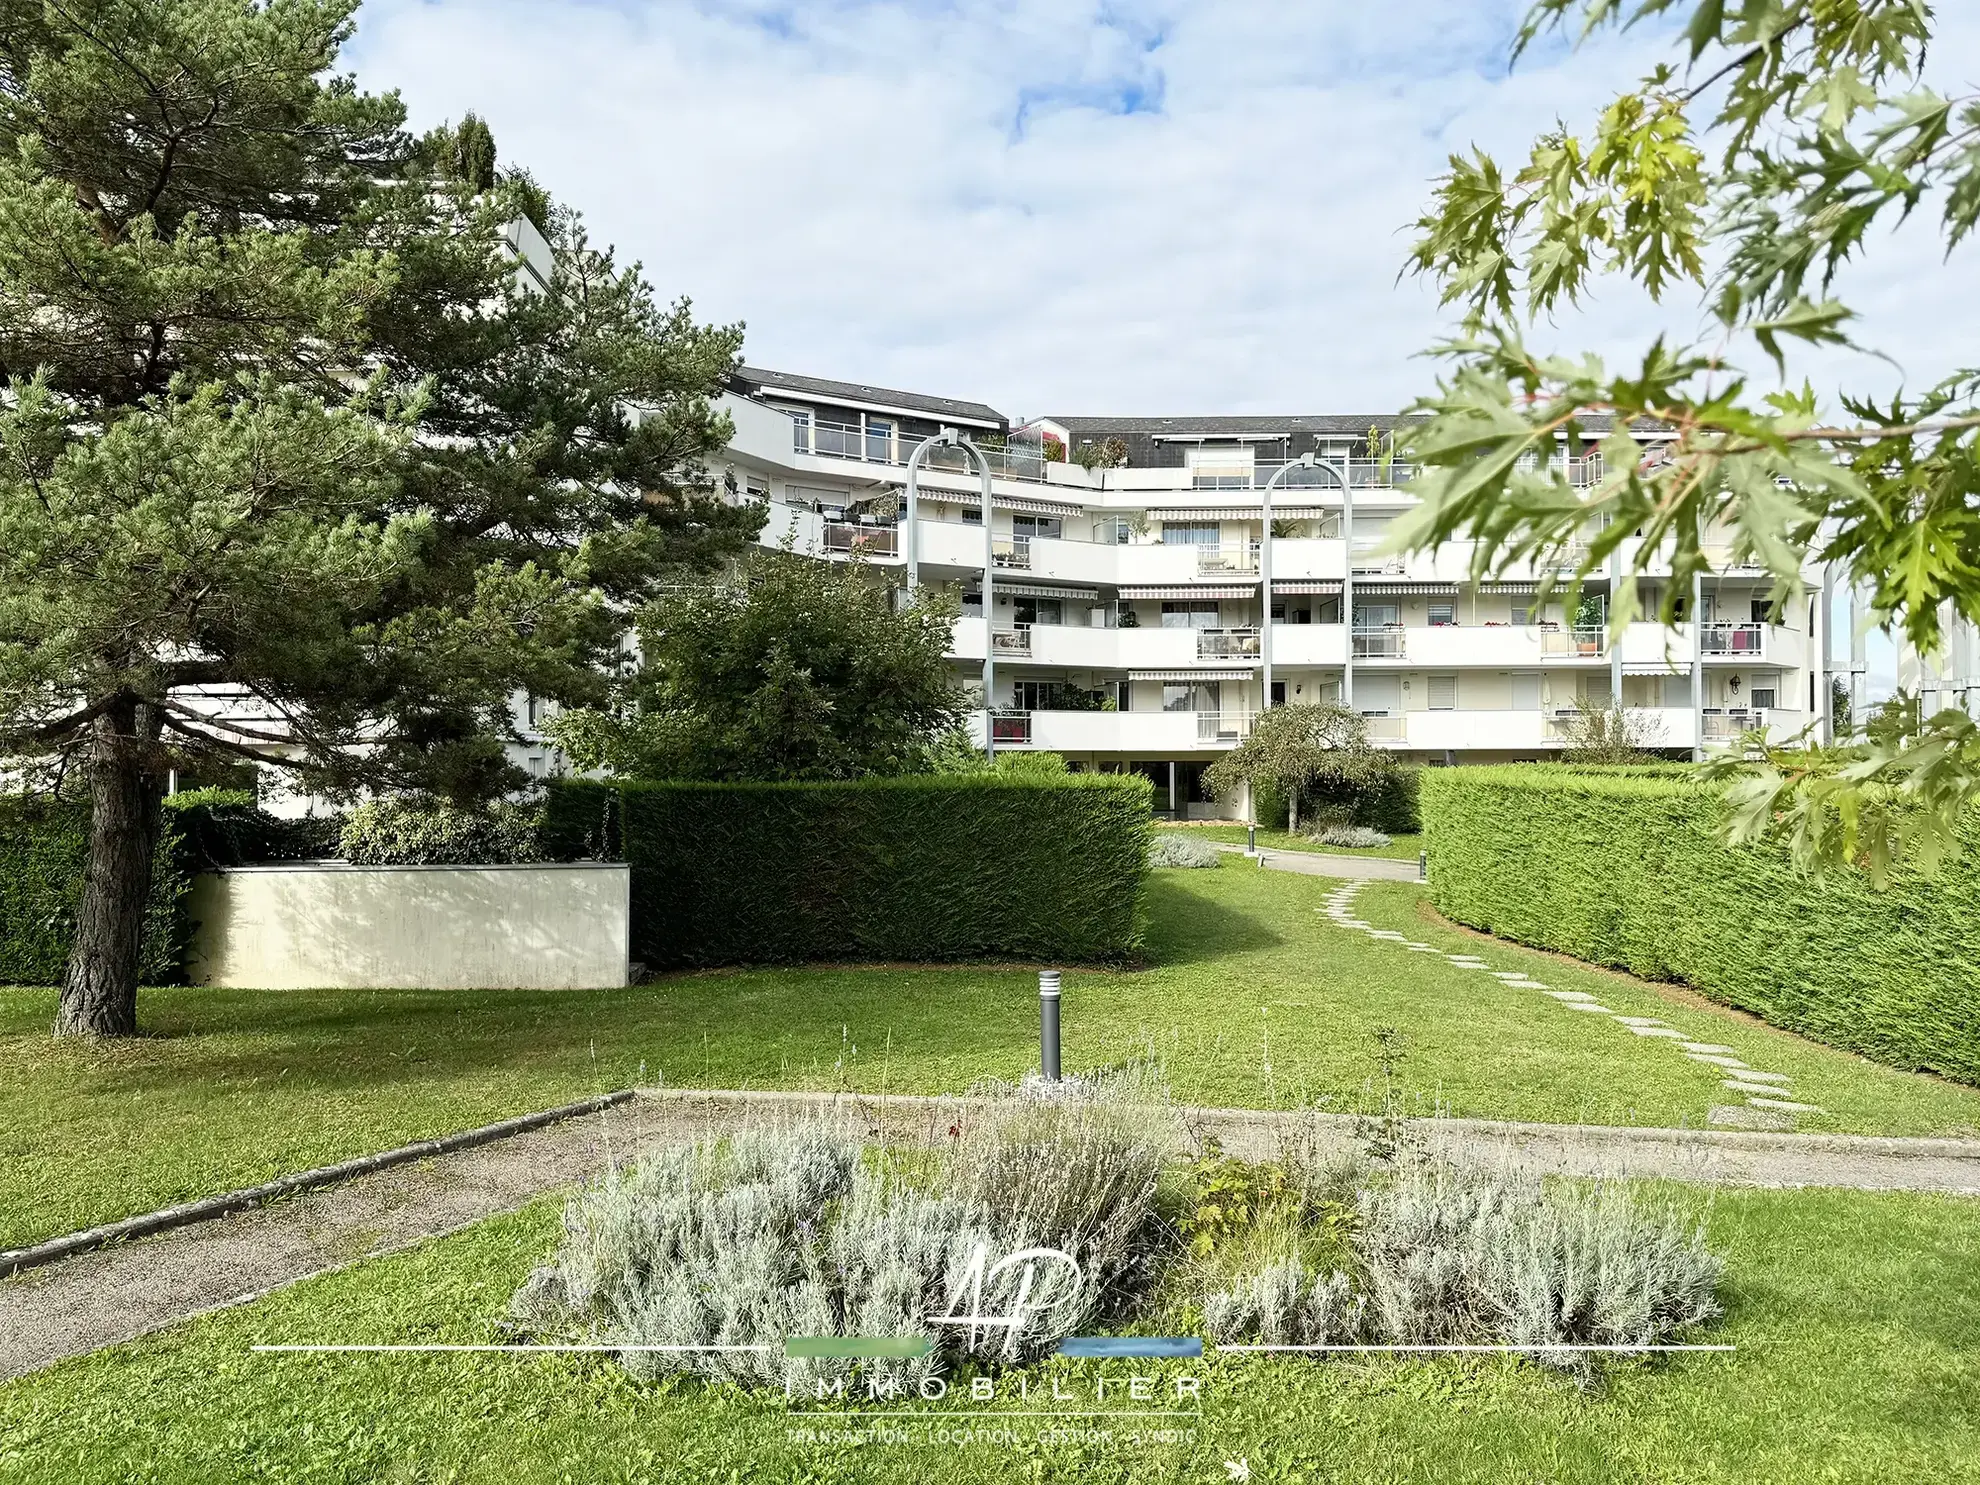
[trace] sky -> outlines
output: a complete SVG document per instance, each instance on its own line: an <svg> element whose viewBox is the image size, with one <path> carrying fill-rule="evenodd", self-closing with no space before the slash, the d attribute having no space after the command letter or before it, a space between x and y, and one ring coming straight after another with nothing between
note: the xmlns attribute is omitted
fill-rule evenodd
<svg viewBox="0 0 1980 1485"><path fill-rule="evenodd" d="M504 163L523 165L646 274L663 298L689 297L703 320L746 323L745 359L758 366L983 401L1012 416L1398 411L1428 387L1435 368L1419 354L1451 326L1428 284L1402 275L1414 221L1448 155L1479 147L1514 161L1557 119L1585 132L1606 100L1670 53L1670 28L1605 35L1578 50L1550 44L1508 67L1521 0L622 0L368 0L347 58L366 89L399 89L417 128L477 112L492 125ZM1843 279L1842 293L1863 315L1858 335L1887 359L1831 350L1791 364L1823 394L1925 386L1972 355L1980 249L1944 259L1928 222L1901 230ZM1655 303L1612 283L1588 306L1536 331L1539 344L1632 362L1659 332L1686 339L1701 330L1695 296ZM1980 5L1943 3L1934 80L1971 87L1980 76Z"/></svg>

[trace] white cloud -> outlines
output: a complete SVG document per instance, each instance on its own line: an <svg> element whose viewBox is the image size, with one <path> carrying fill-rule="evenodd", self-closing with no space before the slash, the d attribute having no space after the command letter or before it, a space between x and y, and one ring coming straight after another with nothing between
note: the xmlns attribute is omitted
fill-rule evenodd
<svg viewBox="0 0 1980 1485"><path fill-rule="evenodd" d="M663 295L690 294L705 318L748 320L748 358L762 365L986 400L1009 412L1391 411L1420 390L1430 371L1413 357L1438 331L1433 294L1398 277L1412 220L1447 152L1477 143L1511 156L1557 116L1583 126L1608 93L1648 67L1656 37L1609 38L1571 57L1555 49L1505 73L1516 0L1317 0L1300 8L1264 0L949 0L945 3L546 3L542 0L370 0L351 57L366 87L399 87L420 126L475 110L491 121L506 159L524 164L646 271ZM1973 260L1942 268L1929 232L1908 231L1881 263L1851 278L1874 340L1904 361L1915 384L1970 353L1970 317L1945 312ZM1691 309L1660 311L1623 292L1559 327L1562 345L1632 353L1660 328L1693 329ZM1980 59L1980 24L1946 22L1938 56L1954 73ZM1866 373L1851 357L1811 363L1821 379Z"/></svg>

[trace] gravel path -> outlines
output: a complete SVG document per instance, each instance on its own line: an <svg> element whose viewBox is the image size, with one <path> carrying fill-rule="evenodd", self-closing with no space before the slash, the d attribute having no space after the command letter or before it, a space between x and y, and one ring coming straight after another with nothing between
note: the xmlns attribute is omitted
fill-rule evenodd
<svg viewBox="0 0 1980 1485"><path fill-rule="evenodd" d="M1264 869L1328 877L1363 880L1372 879L1420 881L1419 864L1415 861L1384 857L1332 855L1310 852L1260 850ZM1234 844L1214 843L1219 850L1242 855L1245 848Z"/></svg>
<svg viewBox="0 0 1980 1485"><path fill-rule="evenodd" d="M0 1281L0 1381L259 1296L273 1289L470 1225L583 1179L643 1148L761 1120L846 1108L873 1134L896 1140L938 1140L969 1114L970 1100L897 1096L855 1099L832 1095L683 1091L646 1092L629 1104L482 1146L379 1172L250 1211L81 1255ZM1625 1176L1778 1187L1827 1186L1875 1190L1938 1190L1980 1195L1980 1141L1596 1128L1451 1120L1413 1121L1414 1137L1454 1159L1579 1176ZM1347 1150L1360 1142L1365 1126L1352 1116L1275 1114L1248 1110L1188 1109L1183 1117L1195 1135L1215 1135L1230 1153L1256 1158L1274 1152L1288 1129L1304 1129L1314 1142Z"/></svg>

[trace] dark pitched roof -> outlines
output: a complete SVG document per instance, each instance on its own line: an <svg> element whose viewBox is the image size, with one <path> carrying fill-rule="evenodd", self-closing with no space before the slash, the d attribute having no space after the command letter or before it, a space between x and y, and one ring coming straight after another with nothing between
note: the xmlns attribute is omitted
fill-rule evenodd
<svg viewBox="0 0 1980 1485"><path fill-rule="evenodd" d="M986 404L776 371L742 365L732 377L746 394L781 393L794 397L880 406L937 418L946 417L993 424L1001 430L1008 430L1009 419Z"/></svg>

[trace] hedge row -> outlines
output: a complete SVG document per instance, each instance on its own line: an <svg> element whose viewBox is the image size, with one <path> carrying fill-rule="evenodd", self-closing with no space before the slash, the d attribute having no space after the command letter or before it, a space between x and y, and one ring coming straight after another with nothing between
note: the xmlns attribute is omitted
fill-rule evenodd
<svg viewBox="0 0 1980 1485"><path fill-rule="evenodd" d="M1422 828L1419 807L1420 784L1423 768L1407 764L1394 770L1379 784L1355 801L1347 822L1395 835L1417 833ZM1290 815L1287 797L1273 784L1261 783L1258 788L1258 824L1264 828L1285 829ZM1331 807L1328 800L1304 800L1302 822Z"/></svg>
<svg viewBox="0 0 1980 1485"><path fill-rule="evenodd" d="M89 807L38 796L0 796L0 984L54 985L62 981L71 947L87 861ZM155 858L140 969L141 983L160 984L180 981L192 925L183 907L193 873L212 867L325 854L329 839L316 821L280 821L254 808L251 795L201 790L167 799Z"/></svg>
<svg viewBox="0 0 1980 1485"><path fill-rule="evenodd" d="M632 865L632 955L651 969L768 962L1006 958L1084 962L1125 959L1139 950L1150 824L1150 786L1139 777L1086 775L1030 780L989 775L803 784L568 783L552 787L545 840L553 856L620 855Z"/></svg>
<svg viewBox="0 0 1980 1485"><path fill-rule="evenodd" d="M1980 822L1967 830L1962 852L1931 878L1902 873L1882 893L1852 874L1817 880L1801 873L1778 847L1727 848L1718 833L1725 811L1720 792L1680 769L1577 771L1537 765L1435 769L1425 779L1423 796L1434 901L1447 916L1483 930L1652 978L1678 980L1771 1023L1897 1066L1980 1085Z"/></svg>

